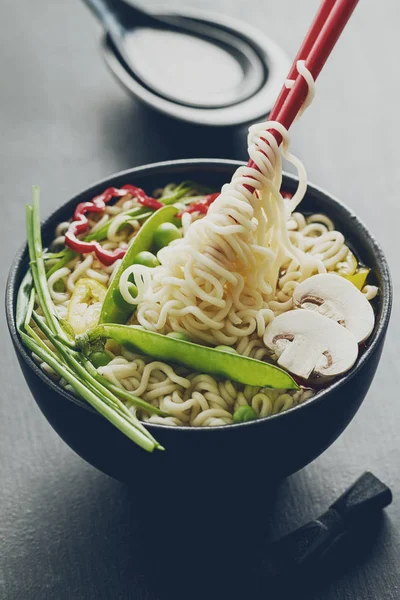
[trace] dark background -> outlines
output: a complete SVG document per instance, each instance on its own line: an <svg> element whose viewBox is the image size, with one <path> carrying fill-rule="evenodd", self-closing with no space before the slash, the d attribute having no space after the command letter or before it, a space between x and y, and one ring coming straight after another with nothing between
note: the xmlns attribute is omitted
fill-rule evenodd
<svg viewBox="0 0 400 600"><path fill-rule="evenodd" d="M235 506L235 498L209 498L200 514L180 516L180 507L163 502L169 491L162 489L156 513L137 513L134 496L126 488L85 464L58 437L39 412L23 380L9 340L4 318L1 322L0 476L0 598L6 600L116 600L120 599L157 600L202 597L253 598L253 592L240 592L242 583L253 580L248 564L257 562L255 548L235 539L235 519L246 520L259 537L276 538L318 514L361 472L369 468L393 488L394 500L375 532L372 544L365 534L358 543L340 552L333 568L319 571L295 591L297 598L312 600L355 599L394 600L400 597L400 578L399 365L399 319L396 307L381 364L369 395L355 419L337 442L314 463L285 482L278 491L272 507L264 506L255 496L238 505L236 516L226 523L225 505ZM139 107L114 83L98 53L100 29L81 2L26 0L2 4L0 11L0 103L1 277L3 286L12 257L24 238L24 210L33 182L41 185L44 216L90 183L113 172L152 161L183 157L218 156L245 158L245 132L212 132L172 123ZM352 207L379 238L391 263L395 289L398 282L398 214L400 174L396 138L399 132L398 7L396 0L385 0L384 6L368 0L361 2L319 81L315 103L294 130L293 150L304 160L311 181L326 188ZM318 5L317 0L190 1L185 6L224 12L264 29L293 56ZM207 543L199 546L195 532L205 527ZM265 598L280 597L266 586ZM268 479L268 462L259 477ZM179 9L180 1L170 2L168 6Z"/></svg>

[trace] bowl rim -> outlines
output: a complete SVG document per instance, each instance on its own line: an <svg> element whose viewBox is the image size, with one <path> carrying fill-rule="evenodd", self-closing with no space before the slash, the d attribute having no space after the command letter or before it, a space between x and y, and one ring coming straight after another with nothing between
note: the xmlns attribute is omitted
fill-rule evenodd
<svg viewBox="0 0 400 600"><path fill-rule="evenodd" d="M308 187L340 207L366 238L372 247L377 258L382 286L382 305L380 317L370 343L351 370L346 374L326 387L304 402L279 413L244 423L201 427L192 427L150 423L143 423L155 434L166 429L182 433L192 431L199 435L203 432L217 431L229 431L237 428L261 426L265 422L280 419L290 418L295 411L304 411L314 404L318 404L334 392L342 387L358 373L373 354L384 338L390 317L393 293L391 278L388 264L381 246L365 225L350 208L322 188L308 182ZM27 248L26 241L16 253L11 265L7 281L5 298L6 304L6 318L9 331L15 348L26 364L48 387L61 396L100 418L100 414L88 404L52 380L33 359L23 344L17 331L15 315L16 305L14 301L16 282ZM94 193L99 186L111 184L116 178L138 174L144 174L162 170L167 174L172 168L201 166L206 167L237 167L243 165L242 160L197 158L195 159L180 159L147 164L114 173L92 184L56 208L42 223L42 230L53 220L55 215L67 205L73 205L80 201L81 196ZM298 178L291 174L284 172L284 178L294 184L298 183Z"/></svg>

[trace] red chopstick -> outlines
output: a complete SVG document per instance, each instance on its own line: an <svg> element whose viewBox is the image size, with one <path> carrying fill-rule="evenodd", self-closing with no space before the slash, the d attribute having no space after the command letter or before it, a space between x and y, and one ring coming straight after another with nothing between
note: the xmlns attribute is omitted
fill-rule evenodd
<svg viewBox="0 0 400 600"><path fill-rule="evenodd" d="M295 58L288 74L287 79L296 79L298 74L296 65L297 65L298 60L306 60L321 30L333 7L336 1L337 0L323 0L311 26L307 33L301 46ZM290 90L284 85L269 115L269 120L275 120Z"/></svg>
<svg viewBox="0 0 400 600"><path fill-rule="evenodd" d="M309 69L315 81L316 80L327 60L359 0L337 0L323 26L305 61L305 66ZM308 87L306 82L302 76L298 76L294 85L287 97L280 110L277 119L287 129L291 126L307 95Z"/></svg>
<svg viewBox="0 0 400 600"><path fill-rule="evenodd" d="M359 0L336 0L332 6L332 1L325 0L319 10L310 29L309 30L292 66L288 76L292 79L297 71L297 58L301 53L306 66L316 80L334 47L357 4ZM275 121L280 122L285 128L289 129L307 96L308 86L304 78L298 75L292 88L282 90L271 112L269 119L273 116ZM275 129L271 131L279 145L282 140L281 136ZM251 159L247 162L249 167L257 168ZM253 189L249 185L247 189ZM308 56L305 55L308 50Z"/></svg>

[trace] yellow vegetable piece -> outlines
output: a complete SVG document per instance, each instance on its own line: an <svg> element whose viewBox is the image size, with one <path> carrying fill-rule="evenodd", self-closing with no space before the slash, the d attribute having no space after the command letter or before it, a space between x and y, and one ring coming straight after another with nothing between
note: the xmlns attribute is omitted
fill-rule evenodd
<svg viewBox="0 0 400 600"><path fill-rule="evenodd" d="M351 275L340 274L347 279L352 283L361 291L363 288L366 282L366 280L370 271L370 269L364 268L360 268L357 272Z"/></svg>
<svg viewBox="0 0 400 600"><path fill-rule="evenodd" d="M103 301L106 295L107 291L106 287L93 279L83 278L76 283L75 289L72 295L68 306L67 321L71 326L76 334L81 334L91 328L95 327L98 323Z"/></svg>
<svg viewBox="0 0 400 600"><path fill-rule="evenodd" d="M337 265L337 270L340 275L347 276L355 274L358 266L357 260L353 253L349 250L344 261L339 262Z"/></svg>

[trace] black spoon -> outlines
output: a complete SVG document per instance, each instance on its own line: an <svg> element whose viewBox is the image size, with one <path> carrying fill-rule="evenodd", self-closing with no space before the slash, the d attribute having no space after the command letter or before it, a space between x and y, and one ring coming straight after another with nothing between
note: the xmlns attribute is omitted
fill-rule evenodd
<svg viewBox="0 0 400 600"><path fill-rule="evenodd" d="M91 8L102 23L119 54L130 70L132 75L138 79L150 90L167 99L183 105L207 108L221 107L236 104L254 95L263 85L266 75L264 63L253 47L238 35L236 36L217 25L210 25L187 20L183 26L170 22L165 18L159 18L121 0L85 0L86 4Z"/></svg>

